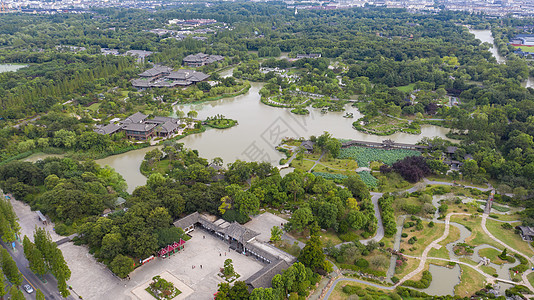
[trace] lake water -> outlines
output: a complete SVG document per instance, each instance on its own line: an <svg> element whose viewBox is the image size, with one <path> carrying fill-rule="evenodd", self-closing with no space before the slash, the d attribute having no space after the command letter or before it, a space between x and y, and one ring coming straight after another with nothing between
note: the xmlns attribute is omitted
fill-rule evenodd
<svg viewBox="0 0 534 300"><path fill-rule="evenodd" d="M0 64L0 73L5 72L13 71L17 71L18 69L26 67L28 65L21 65L15 64L17 65L9 64Z"/></svg>
<svg viewBox="0 0 534 300"><path fill-rule="evenodd" d="M347 104L345 112L329 112L323 115L319 109L311 109L309 115L303 116L292 114L289 109L270 107L260 102L259 91L263 85L262 83L252 83L251 89L245 94L235 97L197 104L185 105L177 105L176 109L186 112L193 110L198 111L198 118L202 119L219 114L238 120L239 125L229 129L209 129L203 133L191 135L180 140L186 147L198 150L201 156L210 160L216 157L221 157L225 163L233 162L238 159L248 161L267 161L276 165L284 155L274 149L284 137L308 137L312 135L319 135L326 131L338 138L361 140L379 142L389 138L397 142L410 143L416 143L423 137L430 137L439 136L444 138L449 129L430 125L423 126L421 135L412 135L404 133L397 133L390 136L378 136L362 133L352 128L352 122L362 116L356 108ZM96 162L102 165L109 165L122 175L128 184L129 193L136 187L146 183L146 178L139 172L139 168L146 152L154 148L150 147L105 158ZM342 118L346 111L354 113L354 118Z"/></svg>
<svg viewBox="0 0 534 300"><path fill-rule="evenodd" d="M534 88L534 79L533 77L529 77L523 84L523 86L527 88L529 87Z"/></svg>
<svg viewBox="0 0 534 300"><path fill-rule="evenodd" d="M470 29L469 32L475 35L475 37L483 42L486 42L494 46L489 48L489 50L496 59L498 63L503 63L505 62L505 58L501 56L498 52L498 50L494 43L494 39L492 35L491 30L478 30Z"/></svg>
<svg viewBox="0 0 534 300"><path fill-rule="evenodd" d="M451 268L443 267L430 264L429 267L429 271L431 272L433 279L429 287L422 290L424 292L430 295L437 296L454 295L454 287L460 283L461 270L458 264Z"/></svg>

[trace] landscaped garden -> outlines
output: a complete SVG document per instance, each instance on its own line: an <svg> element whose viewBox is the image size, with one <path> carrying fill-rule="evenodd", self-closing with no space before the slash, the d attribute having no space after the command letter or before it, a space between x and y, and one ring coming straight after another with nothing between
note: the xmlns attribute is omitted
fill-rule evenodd
<svg viewBox="0 0 534 300"><path fill-rule="evenodd" d="M384 115L379 115L374 117L364 117L356 121L352 124L355 129L362 132L381 136L385 136L393 134L397 132L402 132L412 134L421 134L421 127L419 123L415 121L411 122L407 120L394 118Z"/></svg>
<svg viewBox="0 0 534 300"><path fill-rule="evenodd" d="M172 299L182 293L176 288L173 283L168 281L164 279L159 276L152 277L152 281L149 285L145 290L151 295L158 300L162 299Z"/></svg>
<svg viewBox="0 0 534 300"><path fill-rule="evenodd" d="M222 115L217 115L213 117L208 117L205 122L207 126L214 128L220 129L224 129L232 127L238 124L237 120L229 119Z"/></svg>

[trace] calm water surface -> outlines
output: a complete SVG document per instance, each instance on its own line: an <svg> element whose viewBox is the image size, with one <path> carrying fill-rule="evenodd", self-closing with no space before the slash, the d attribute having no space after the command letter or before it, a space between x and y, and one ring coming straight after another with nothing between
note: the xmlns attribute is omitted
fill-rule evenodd
<svg viewBox="0 0 534 300"><path fill-rule="evenodd" d="M431 272L433 279L430 285L427 289L423 289L422 291L430 295L437 296L454 295L454 287L460 283L460 277L461 273L459 265L455 265L452 269L445 267L438 266L431 264L429 266L429 271Z"/></svg>
<svg viewBox="0 0 534 300"><path fill-rule="evenodd" d="M343 118L344 112L322 114L319 109L311 109L309 116L301 116L290 113L290 109L276 108L261 104L259 92L263 83L252 83L252 87L246 94L235 97L200 104L182 105L176 106L176 109L186 112L193 110L197 111L199 120L219 114L238 120L239 126L224 130L208 129L206 132L189 136L180 140L186 147L198 150L201 156L211 160L215 157L221 157L225 163L231 163L237 159L249 161L266 161L276 164L285 156L275 150L275 146L285 137L308 137L312 135L319 135L326 131L330 132L334 137L379 142L388 138L405 143L415 143L423 137L430 137L439 136L444 138L449 129L429 125L423 126L421 135L414 135L399 133L385 137L365 134L352 129L352 122L362 116L357 109L347 104L346 111L354 113L354 118ZM108 164L120 173L127 180L129 193L136 187L146 183L146 179L138 170L146 152L154 149L151 147L113 156L97 161L101 165Z"/></svg>
<svg viewBox="0 0 534 300"><path fill-rule="evenodd" d="M17 71L18 69L26 67L28 65L21 65L15 64L17 65L9 64L0 64L0 73L5 72L13 71Z"/></svg>
<svg viewBox="0 0 534 300"><path fill-rule="evenodd" d="M478 30L470 29L469 32L475 35L475 37L483 42L486 42L494 46L489 48L489 50L496 59L498 63L503 63L505 62L505 58L501 56L498 52L496 45L494 43L494 39L492 35L491 30Z"/></svg>

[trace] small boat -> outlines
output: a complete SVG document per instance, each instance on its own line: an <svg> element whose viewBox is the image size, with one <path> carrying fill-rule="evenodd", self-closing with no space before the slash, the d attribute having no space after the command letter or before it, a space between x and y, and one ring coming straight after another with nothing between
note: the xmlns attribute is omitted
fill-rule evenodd
<svg viewBox="0 0 534 300"><path fill-rule="evenodd" d="M347 113L342 117L347 118L353 118L353 113Z"/></svg>

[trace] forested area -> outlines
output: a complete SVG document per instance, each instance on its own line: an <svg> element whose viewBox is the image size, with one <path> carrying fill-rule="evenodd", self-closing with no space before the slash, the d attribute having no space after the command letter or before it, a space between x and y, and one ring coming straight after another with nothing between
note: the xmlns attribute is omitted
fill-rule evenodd
<svg viewBox="0 0 534 300"><path fill-rule="evenodd" d="M80 233L77 243L87 244L93 255L123 279L133 270L133 263L185 235L171 224L173 220L195 211L208 212L229 221L245 222L264 207L289 211L292 215L284 229L300 237L313 236L322 229L345 241L371 237L376 230L377 223L368 188L358 175L346 178L341 186L320 176L298 171L282 176L268 163L234 161L225 167L221 159L207 160L180 144L169 142L147 154L140 170L148 177L147 185L137 188L131 196L126 194L124 180L112 170L81 159L100 157L147 146L126 141L122 132L107 137L93 132L94 126L140 111L152 116L167 116L174 112L170 104L211 100L249 90L247 80L265 82L260 92L264 104L273 99L304 114L307 106L339 112L350 98L364 115L362 128L383 116L402 119L410 124L404 132L417 133L421 124L431 122L451 128L450 137L460 140L452 158L463 163L463 177L479 183L492 181L500 193L514 193L517 203L532 204L534 169L534 89L520 86L534 71L527 61L510 53L505 63L498 65L485 44L480 44L462 23L492 29L500 52L505 55L511 51L506 42L524 22L504 18L502 23L466 13L411 14L406 11L377 8L357 8L341 10L301 10L298 14L279 3L222 3L212 6L192 5L187 8L156 12L121 9L102 9L91 15L52 15L48 16L0 15L0 62L29 64L26 68L0 75L0 188L49 216L57 223L56 231L61 234ZM223 63L197 68L210 74L213 84L204 82L188 89L157 89L136 92L129 81L156 63L179 68L185 56L199 52L226 56ZM421 141L430 147L427 159L410 157L380 169L385 174L394 171L413 184L431 173L446 174L447 168L442 162L451 143L433 139ZM149 32L157 28L177 29L166 22L176 18L213 18L228 25L203 41L187 37L181 40ZM305 296L317 277L309 272L318 269L310 262L303 266L295 265L272 291L255 291L250 297L260 298L273 293ZM387 236L393 235L396 230L391 197L379 200ZM130 56L101 55L101 48L117 49L121 55L129 50L154 51L143 63ZM34 152L69 153L69 158L50 158L34 163L15 161ZM340 261L345 260L345 250L360 254L374 251L358 245L330 254ZM11 240L15 225L4 220L0 225L3 239ZM214 71L234 65L234 77L222 78ZM526 224L534 224L534 209L530 208L524 214ZM82 47L86 50L67 51L56 48L61 45ZM321 54L320 58L295 59L297 54ZM35 248L27 243L30 256L42 251L36 240ZM127 197L126 210L116 204L117 196ZM459 105L444 105L449 96L459 98ZM222 285L220 291L228 295L239 292ZM36 272L44 272L38 258L33 266ZM298 284L288 283L298 270ZM101 216L106 208L114 211L106 217ZM281 68L285 73L264 69ZM48 261L49 268L53 273L53 262Z"/></svg>
<svg viewBox="0 0 534 300"><path fill-rule="evenodd" d="M451 136L461 139L461 150L473 156L479 168L476 175L480 180L497 179L513 189L519 186L531 191L532 147L532 128L533 92L520 86L532 71L524 60L511 55L506 63L499 65L487 50L488 44L480 45L466 29L456 23L469 23L478 27L506 28L521 25L524 21L504 20L503 25L466 13L443 12L437 15L412 14L402 10L388 10L380 8L361 8L331 12L305 10L297 14L276 4L238 4L227 3L209 7L191 6L187 13L179 10L154 13L132 10L100 10L96 12L104 17L63 15L51 16L1 16L7 21L0 26L0 40L5 47L0 50L0 56L4 62L36 63L15 73L2 73L3 119L17 119L51 111L63 119L54 127L45 121L52 119L45 115L37 123L1 129L0 140L4 159L36 149L52 152L71 150L115 153L131 149L118 136L112 141L98 140L82 128L94 123L95 114L86 109L77 109L61 104L72 99L78 105L98 103L100 112L124 114L142 105L155 115L169 113L165 102L176 97L176 93L160 90L138 95L130 93L128 102L117 100L127 97L128 79L138 72L132 58L95 55L103 47L115 48L123 52L131 49L156 51L147 61L178 66L185 55L200 52L225 55L232 64L241 63L235 71L237 77L267 81L264 96L274 95L280 88L289 102L294 97L291 93L297 90L344 98L359 94L357 106L366 114L367 121L383 113L401 117L433 116L448 120L441 124L453 128ZM168 19L181 18L213 18L230 26L208 37L208 43L188 38L181 41L151 33L146 30L163 27ZM272 59L259 62L258 57L278 55L278 49L292 57L299 53L320 53L323 59L303 59L293 62ZM260 66L296 69L299 77L295 83L276 74L259 72ZM67 127L79 129L74 132L79 142L55 142L57 131ZM449 108L439 103L445 93L459 97L461 105ZM411 84L418 90L416 104L405 101L411 90L397 89ZM77 53L64 53L56 49L56 45L69 45L87 48ZM211 92L205 86L203 90L192 90L192 97ZM332 102L326 99L313 107L332 106ZM163 96L164 102L149 100ZM73 133L63 133L68 139ZM119 92L108 89L119 87Z"/></svg>

